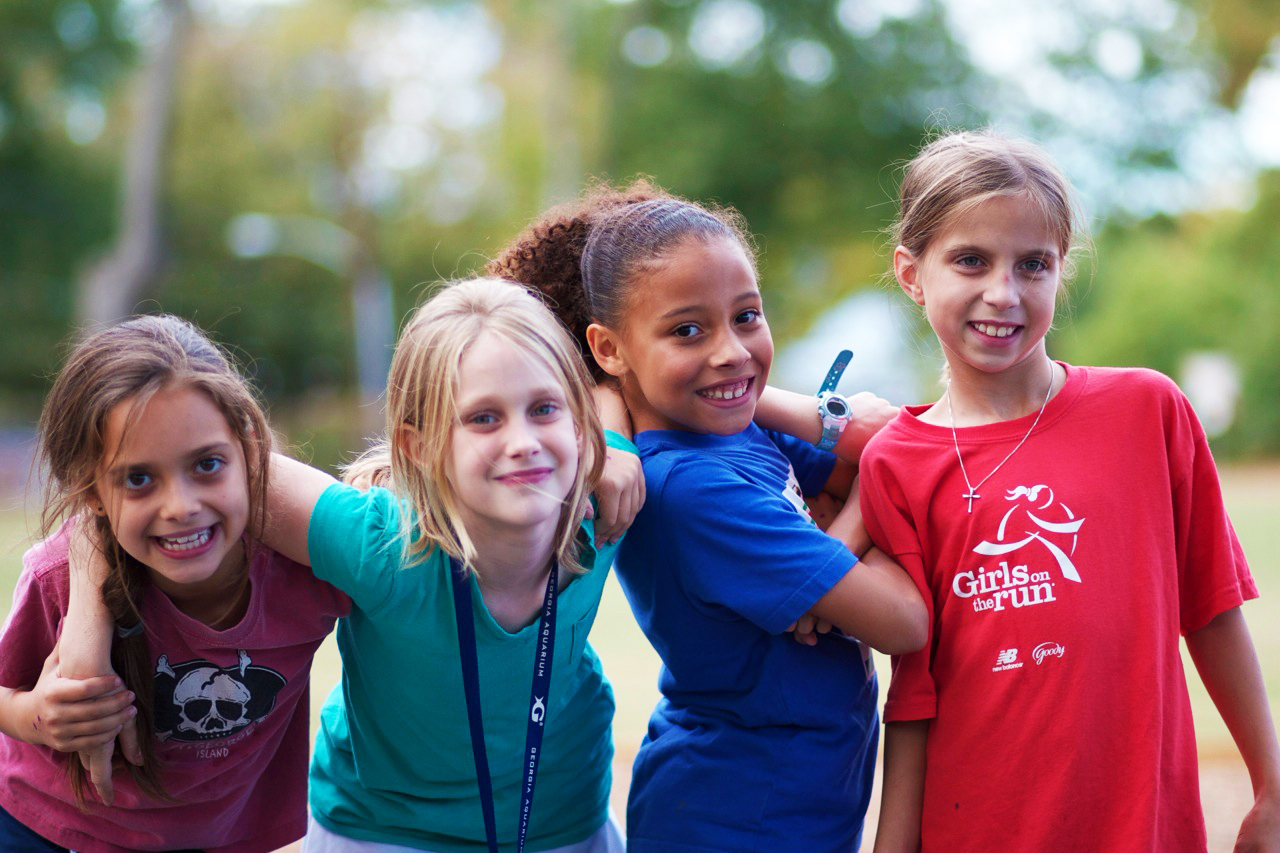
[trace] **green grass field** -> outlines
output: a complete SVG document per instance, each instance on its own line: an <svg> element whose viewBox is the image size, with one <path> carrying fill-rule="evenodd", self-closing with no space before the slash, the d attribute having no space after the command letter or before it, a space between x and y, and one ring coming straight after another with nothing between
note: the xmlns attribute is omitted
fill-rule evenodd
<svg viewBox="0 0 1280 853"><path fill-rule="evenodd" d="M1244 609L1261 661L1274 716L1280 716L1280 512L1280 465L1230 467L1221 472L1229 510L1262 593L1260 600L1247 604ZM657 659L635 624L615 580L610 579L591 641L601 656L617 697L615 781L613 801L620 820L623 816L631 762L645 729L648 716L657 698ZM1240 820L1252 802L1247 776L1231 740L1188 662L1190 692L1196 717L1206 815L1210 834L1210 850L1229 850ZM7 614L24 549L30 544L37 522L35 511L25 511L13 500L0 505L0 611ZM340 664L332 637L317 656L313 678L313 729L316 709L340 676ZM887 683L887 660L877 661L883 681ZM874 801L868 823L873 823L877 806Z"/></svg>

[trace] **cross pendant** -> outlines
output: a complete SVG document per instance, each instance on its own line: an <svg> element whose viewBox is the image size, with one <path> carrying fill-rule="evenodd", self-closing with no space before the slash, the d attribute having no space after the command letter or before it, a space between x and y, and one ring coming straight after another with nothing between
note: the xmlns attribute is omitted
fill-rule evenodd
<svg viewBox="0 0 1280 853"><path fill-rule="evenodd" d="M968 513L971 514L973 501L980 498L980 496L972 486L966 494L962 495L962 499L968 500Z"/></svg>

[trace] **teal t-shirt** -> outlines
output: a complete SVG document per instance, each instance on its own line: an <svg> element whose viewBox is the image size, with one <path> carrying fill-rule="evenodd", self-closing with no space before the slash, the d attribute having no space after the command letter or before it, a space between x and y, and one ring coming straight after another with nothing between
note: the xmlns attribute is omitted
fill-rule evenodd
<svg viewBox="0 0 1280 853"><path fill-rule="evenodd" d="M438 550L421 563L405 567L399 538L401 505L390 492L333 485L319 499L309 524L309 552L315 574L348 594L354 603L350 615L338 621L337 640L343 663L342 680L324 704L310 775L310 807L315 818L333 832L357 839L456 853L487 850L463 687L448 557ZM613 693L587 640L616 548L585 547L581 560L588 572L574 577L559 591L551 691L527 844L532 851L580 842L605 824L611 780ZM494 621L473 583L472 594L486 750L493 783L498 840L504 846L515 842L537 622L512 635ZM592 524L584 521L581 534L591 543Z"/></svg>

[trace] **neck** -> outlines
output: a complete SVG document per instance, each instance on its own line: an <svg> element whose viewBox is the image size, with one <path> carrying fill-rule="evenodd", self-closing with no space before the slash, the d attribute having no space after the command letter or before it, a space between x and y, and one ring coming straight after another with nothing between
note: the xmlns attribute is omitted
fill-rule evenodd
<svg viewBox="0 0 1280 853"><path fill-rule="evenodd" d="M502 538L490 537L483 543L477 543L477 580L481 595L491 615L498 624L509 632L515 632L533 622L541 611L550 568L553 564L553 529L548 536L509 537Z"/></svg>
<svg viewBox="0 0 1280 853"><path fill-rule="evenodd" d="M1065 380L1065 372L1045 355L996 374L989 374L973 371L953 371L945 395L949 399L941 406L934 406L929 412L937 423L948 423L947 401L954 415L954 422L957 427L977 426L1019 419L1039 412Z"/></svg>
<svg viewBox="0 0 1280 853"><path fill-rule="evenodd" d="M227 572L221 572L203 583L195 584L172 584L156 573L151 573L153 584L170 599L181 612L215 630L223 630L239 623L247 609L251 588L243 543L239 543L231 556L234 564L227 566Z"/></svg>

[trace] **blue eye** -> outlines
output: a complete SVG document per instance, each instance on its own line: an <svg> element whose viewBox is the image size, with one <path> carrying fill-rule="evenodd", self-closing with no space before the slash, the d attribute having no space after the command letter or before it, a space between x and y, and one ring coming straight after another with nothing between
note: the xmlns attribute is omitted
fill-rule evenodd
<svg viewBox="0 0 1280 853"><path fill-rule="evenodd" d="M550 401L544 401L533 406L530 413L535 417L547 418L557 414L560 410L560 406L556 402Z"/></svg>
<svg viewBox="0 0 1280 853"><path fill-rule="evenodd" d="M1024 266L1032 273L1040 273L1049 271L1050 267L1048 263L1043 259L1039 258L1034 258L1025 262Z"/></svg>
<svg viewBox="0 0 1280 853"><path fill-rule="evenodd" d="M981 265L982 263L981 259L976 256L971 255L967 255L956 259L955 263L960 267L969 268L975 268Z"/></svg>
<svg viewBox="0 0 1280 853"><path fill-rule="evenodd" d="M497 422L497 418L492 414L488 412L478 412L467 417L463 420L466 425L483 427L492 425Z"/></svg>

